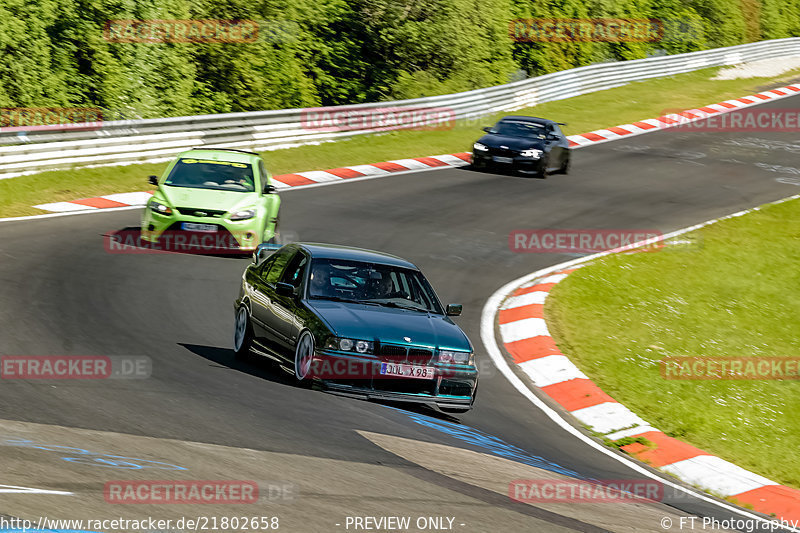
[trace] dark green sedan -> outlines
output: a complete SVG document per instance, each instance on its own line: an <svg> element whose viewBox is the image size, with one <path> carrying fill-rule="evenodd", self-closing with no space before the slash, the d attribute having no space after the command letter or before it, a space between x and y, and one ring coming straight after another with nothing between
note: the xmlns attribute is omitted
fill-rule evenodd
<svg viewBox="0 0 800 533"><path fill-rule="evenodd" d="M270 255L269 245L262 245L255 251L253 263L245 270L235 308L234 350L238 358L253 352L277 360L300 383L317 380L332 392L361 398L422 403L449 413L462 413L471 409L474 402L478 377L472 345L466 335L449 317L461 314L461 306L453 304L443 307L427 280L414 264L393 255L349 247L325 244L293 243L282 247Z"/></svg>

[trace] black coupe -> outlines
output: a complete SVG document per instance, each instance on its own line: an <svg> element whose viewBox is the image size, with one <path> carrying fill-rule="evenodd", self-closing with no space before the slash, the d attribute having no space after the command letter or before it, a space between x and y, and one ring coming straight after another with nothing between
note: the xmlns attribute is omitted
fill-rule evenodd
<svg viewBox="0 0 800 533"><path fill-rule="evenodd" d="M479 169L493 167L534 175L543 179L549 173L568 173L570 165L571 153L568 140L559 127L564 124L540 118L524 116L506 116L493 126L484 128L486 134L473 144L472 166Z"/></svg>

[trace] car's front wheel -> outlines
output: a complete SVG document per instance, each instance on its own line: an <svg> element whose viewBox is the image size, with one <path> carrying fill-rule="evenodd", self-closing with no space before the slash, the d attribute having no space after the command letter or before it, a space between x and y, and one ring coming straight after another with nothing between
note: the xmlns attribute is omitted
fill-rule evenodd
<svg viewBox="0 0 800 533"><path fill-rule="evenodd" d="M571 159L568 155L564 160L559 170L559 173L566 175L569 173L571 161Z"/></svg>
<svg viewBox="0 0 800 533"><path fill-rule="evenodd" d="M249 314L246 305L241 305L237 310L235 319L234 340L234 354L236 359L243 360L249 355L253 340L252 327L250 323Z"/></svg>
<svg viewBox="0 0 800 533"><path fill-rule="evenodd" d="M296 347L294 370L295 378L299 383L305 383L311 379L311 369L314 356L314 338L310 331L306 330L299 337Z"/></svg>

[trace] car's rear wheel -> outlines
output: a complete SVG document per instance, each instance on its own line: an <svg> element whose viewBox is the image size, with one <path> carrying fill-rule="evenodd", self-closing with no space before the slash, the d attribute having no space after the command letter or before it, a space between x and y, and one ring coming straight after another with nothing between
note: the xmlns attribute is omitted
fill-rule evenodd
<svg viewBox="0 0 800 533"><path fill-rule="evenodd" d="M298 383L305 383L311 379L311 368L314 355L314 341L313 336L310 331L306 330L300 336L297 343L295 352L294 375Z"/></svg>
<svg viewBox="0 0 800 533"><path fill-rule="evenodd" d="M253 338L252 327L250 321L249 313L245 305L241 305L237 310L235 319L234 342L234 354L236 359L243 360L250 354Z"/></svg>

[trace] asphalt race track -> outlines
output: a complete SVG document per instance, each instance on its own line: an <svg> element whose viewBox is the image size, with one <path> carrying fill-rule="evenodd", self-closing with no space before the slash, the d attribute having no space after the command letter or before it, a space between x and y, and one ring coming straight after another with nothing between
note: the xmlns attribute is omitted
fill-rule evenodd
<svg viewBox="0 0 800 533"><path fill-rule="evenodd" d="M0 515L23 517L97 518L146 515L163 518L217 514L280 517L282 531L346 531L346 517L392 515L453 517L455 531L662 531L660 517L713 516L721 519L739 516L691 497L665 504L525 504L510 501L507 486L512 479L570 475L598 479L640 479L639 474L576 441L517 393L491 365L479 335L480 312L487 298L506 282L538 269L570 259L564 255L511 253L507 235L514 229L566 228L653 229L667 232L800 192L793 181L799 145L790 132L700 133L673 129L575 150L571 174L542 180L473 171L468 168L437 170L283 192L282 229L306 241L339 243L386 251L409 259L421 267L444 302L464 303L464 315L456 320L472 339L482 373L475 410L456 420L429 412L360 401L292 386L286 376L266 362L236 363L232 354L233 302L247 259L179 254L108 254L102 234L138 225L139 210L132 210L2 223L0 233L0 353L16 355L145 355L153 360L151 379L58 381L2 380L0 387L0 443L4 459L0 484L73 492L73 495L3 494ZM103 483L110 480L171 479L248 479L292 486L293 496L248 506L113 505L103 500ZM800 97L792 97L759 108L800 108ZM95 460L101 454L131 458L126 464ZM179 466L182 470L156 467L153 461Z"/></svg>

